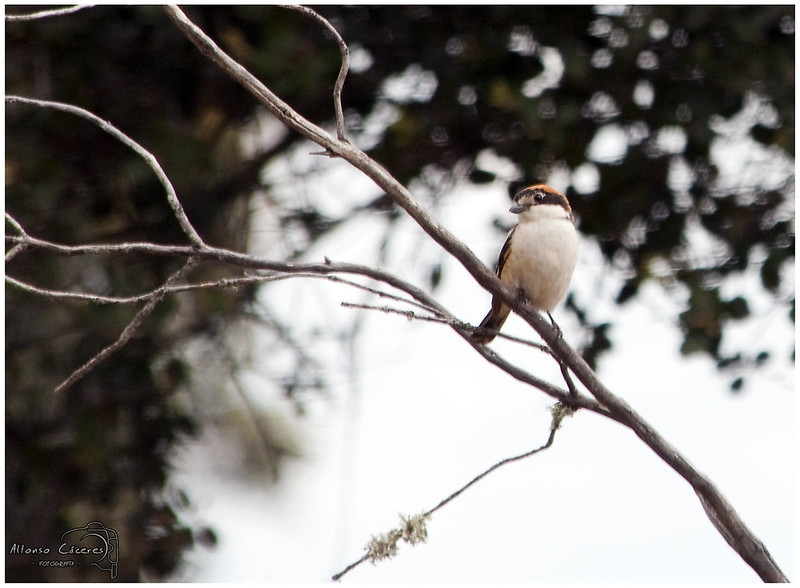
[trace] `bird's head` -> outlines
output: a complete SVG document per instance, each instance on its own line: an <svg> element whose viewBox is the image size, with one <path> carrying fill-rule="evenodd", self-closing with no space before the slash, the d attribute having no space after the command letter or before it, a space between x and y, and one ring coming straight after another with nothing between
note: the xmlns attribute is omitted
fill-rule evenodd
<svg viewBox="0 0 800 588"><path fill-rule="evenodd" d="M572 210L566 196L549 186L542 184L538 184L527 187L516 194L514 198L514 204L508 211L520 215L520 221L553 216L560 218L572 218Z"/></svg>

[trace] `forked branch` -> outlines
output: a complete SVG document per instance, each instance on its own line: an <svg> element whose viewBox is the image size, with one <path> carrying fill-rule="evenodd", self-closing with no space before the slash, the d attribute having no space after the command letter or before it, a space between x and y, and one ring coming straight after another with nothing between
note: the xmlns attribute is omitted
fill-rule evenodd
<svg viewBox="0 0 800 588"><path fill-rule="evenodd" d="M397 551L397 545L400 540L413 544L426 541L427 536L426 521L437 511L459 496L469 488L502 466L528 458L551 447L554 441L556 433L564 417L573 415L574 410L562 403L558 403L551 408L552 417L549 436L543 445L518 455L502 459L473 478L468 482L442 500L434 507L418 515L409 517L401 515L401 527L390 531L378 537L373 537L366 547L366 552L362 557L348 565L342 570L332 576L332 580L337 581L356 567L367 561L373 562L393 556Z"/></svg>
<svg viewBox="0 0 800 588"><path fill-rule="evenodd" d="M787 578L774 561L764 545L747 527L727 500L710 480L698 470L625 402L610 391L583 360L537 312L516 300L513 292L502 284L490 270L461 242L434 219L403 185L398 182L389 172L349 142L338 140L301 116L243 67L223 51L176 6L168 6L163 9L176 25L199 50L255 96L258 100L291 129L345 160L368 176L417 222L424 231L462 264L478 283L513 309L537 331L554 352L616 420L626 425L672 468L691 484L706 509L709 517L727 541L765 582L786 582Z"/></svg>
<svg viewBox="0 0 800 588"><path fill-rule="evenodd" d="M711 521L727 541L764 581L788 581L763 544L747 527L719 490L625 402L611 393L582 359L537 312L518 302L515 295L460 241L435 220L410 192L385 169L346 139L341 94L347 70L348 48L331 24L312 10L298 9L320 22L333 32L342 52L342 62L334 93L334 108L337 125L336 137L305 119L223 51L176 6L164 7L167 15L198 49L247 90L289 128L319 145L329 154L342 158L369 177L415 220L426 233L461 263L480 285L509 305L540 334L559 361L570 389L565 391L539 379L504 360L486 346L473 346L480 355L513 376L574 407L586 408L625 425L692 486ZM6 256L7 262L28 248L34 247L64 255L124 253L134 251L185 258L184 266L166 281L161 288L148 294L146 302L117 340L70 375L58 388L63 389L87 373L98 363L125 344L162 298L184 285L178 283L202 260L224 261L244 269L278 272L294 275L334 276L340 274L362 275L398 289L446 322L467 341L470 328L457 320L427 293L386 272L352 264L291 264L262 259L206 245L189 221L169 180L151 153L107 122L81 108L60 103L13 96L6 98L7 104L21 104L58 110L83 117L124 143L145 159L164 186L170 205L191 246L164 246L147 243L132 243L112 245L73 246L52 243L29 236L14 219L6 214L6 220L18 234L6 237L14 245ZM576 393L566 370L570 370L594 398ZM38 18L51 15L39 12Z"/></svg>
<svg viewBox="0 0 800 588"><path fill-rule="evenodd" d="M472 327L459 320L425 291L389 272L363 265L334 262L328 259L321 263L294 263L269 260L224 249L205 246L199 249L189 246L174 246L146 243L129 243L101 245L65 245L39 239L28 234L16 219L6 212L6 220L18 234L6 236L6 240L21 248L34 248L64 256L126 254L146 254L191 259L197 262L208 261L224 262L230 266L259 272L258 274L220 280L199 284L185 284L173 279L153 290L140 294L122 297L117 297L84 292L67 292L43 288L6 276L7 284L40 296L101 304L134 304L146 302L145 309L132 322L134 331L152 310L151 306L157 304L165 295L205 288L231 288L278 280L310 278L325 279L367 291L380 297L388 298L426 311L454 330L467 341ZM489 361L519 380L534 386L558 401L564 402L576 408L584 408L612 418L609 412L595 400L585 395L576 396L515 366L484 346L475 346L476 350ZM388 285L409 297L401 297L343 278L342 275L359 276ZM100 362L92 358L64 382L70 386ZM127 329L123 337L102 352L102 360L121 347L133 334L133 330Z"/></svg>
<svg viewBox="0 0 800 588"><path fill-rule="evenodd" d="M158 304L166 294L169 286L184 278L197 264L199 260L191 257L184 265L167 280L157 295L153 296L135 315L115 341L93 356L71 374L54 389L54 393L60 393L71 386L91 371L99 364L127 343L134 335L146 318L152 314Z"/></svg>

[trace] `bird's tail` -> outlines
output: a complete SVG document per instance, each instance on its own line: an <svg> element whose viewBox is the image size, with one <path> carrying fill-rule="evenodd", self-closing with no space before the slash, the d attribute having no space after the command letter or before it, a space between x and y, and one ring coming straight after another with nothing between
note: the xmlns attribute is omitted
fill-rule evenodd
<svg viewBox="0 0 800 588"><path fill-rule="evenodd" d="M492 308L475 331L470 335L470 342L485 345L492 341L506 320L510 312L510 308L501 302L497 302L493 298Z"/></svg>

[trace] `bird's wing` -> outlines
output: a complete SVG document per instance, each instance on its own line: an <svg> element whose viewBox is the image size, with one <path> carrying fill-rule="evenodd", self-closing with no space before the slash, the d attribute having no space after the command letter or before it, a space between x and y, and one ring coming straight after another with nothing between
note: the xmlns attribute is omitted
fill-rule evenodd
<svg viewBox="0 0 800 588"><path fill-rule="evenodd" d="M511 242L518 225L515 225L508 234L507 238L502 247L499 256L495 272L498 277L501 277L502 271L506 261L510 253Z"/></svg>

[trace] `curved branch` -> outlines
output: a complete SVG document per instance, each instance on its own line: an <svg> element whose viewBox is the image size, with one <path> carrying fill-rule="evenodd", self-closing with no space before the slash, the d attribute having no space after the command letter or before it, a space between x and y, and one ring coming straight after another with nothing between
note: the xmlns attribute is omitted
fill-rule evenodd
<svg viewBox="0 0 800 588"><path fill-rule="evenodd" d="M467 341L474 327L461 322L426 292L388 272L360 264L336 263L326 259L323 263L302 263L280 262L208 246L198 249L188 246L173 246L139 243L81 246L68 246L38 239L27 234L18 222L6 213L7 220L20 232L20 236L8 236L6 240L17 241L19 245L55 252L63 255L124 253L145 253L168 256L184 256L197 261L222 261L242 268L280 272L276 275L248 276L220 280L203 284L176 284L174 279L151 292L125 297L114 297L83 293L56 291L27 284L7 275L7 283L35 294L55 298L63 298L103 304L127 304L141 302L149 304L160 301L167 294L210 287L235 287L253 283L299 277L323 278L342 283L425 309L450 327ZM485 346L471 344L474 349L488 361L518 380L533 386L552 397L575 408L583 408L614 419L607 409L593 399L565 391L508 362ZM360 275L389 285L411 296L411 301L340 278L336 274ZM89 361L80 375L84 375L96 364ZM107 350L109 354L122 345Z"/></svg>
<svg viewBox="0 0 800 588"><path fill-rule="evenodd" d="M315 11L307 7L299 5L282 5L283 8L294 10L313 18L322 24L333 36L339 46L341 57L341 63L340 70L335 83L333 93L334 105L337 127L337 138L341 141L347 141L345 134L345 122L342 105L341 97L344 85L345 79L349 70L349 48L337 30L332 26L330 22Z"/></svg>
<svg viewBox="0 0 800 588"><path fill-rule="evenodd" d="M201 247L205 245L203 241L192 225L184 211L176 192L171 182L161 167L155 156L135 141L108 122L88 111L73 105L51 101L34 99L17 96L5 96L6 104L22 104L52 109L72 114L88 120L136 152L147 164L153 171L166 191L168 202L185 234L196 246Z"/></svg>
<svg viewBox="0 0 800 588"><path fill-rule="evenodd" d="M164 7L167 15L200 51L249 91L277 117L293 130L347 161L368 176L416 221L425 232L460 262L480 285L506 303L537 331L597 400L601 402L617 420L632 429L648 446L689 483L707 508L711 520L729 543L763 580L773 582L788 581L763 544L747 527L727 500L708 478L696 469L670 444L627 404L602 384L588 365L557 333L536 311L518 302L510 288L505 287L471 250L436 221L409 192L384 168L352 144L338 140L301 116L238 63L223 51L176 6Z"/></svg>
<svg viewBox="0 0 800 588"><path fill-rule="evenodd" d="M550 408L552 416L549 437L543 445L518 455L505 458L494 464L473 478L468 482L442 500L435 506L421 514L414 517L401 517L405 527L411 526L418 527L410 533L404 532L404 528L387 533L385 541L393 541L394 545L382 551L389 557L396 549L397 540L402 539L413 544L419 540L424 541L427 536L425 521L437 511L456 498L469 488L494 471L507 464L520 461L545 450L552 446L556 433L564 417L572 414L575 411L559 403ZM373 561L377 560L376 552L370 544L367 552L362 557L348 565L342 570L332 576L332 580L337 581L353 569L368 560Z"/></svg>
<svg viewBox="0 0 800 588"><path fill-rule="evenodd" d="M6 14L5 17L6 22L19 22L35 20L49 17L66 15L94 6L90 4L84 5L77 5L69 7L41 11L28 14L14 14L12 15Z"/></svg>

